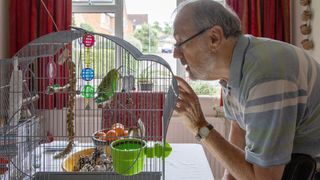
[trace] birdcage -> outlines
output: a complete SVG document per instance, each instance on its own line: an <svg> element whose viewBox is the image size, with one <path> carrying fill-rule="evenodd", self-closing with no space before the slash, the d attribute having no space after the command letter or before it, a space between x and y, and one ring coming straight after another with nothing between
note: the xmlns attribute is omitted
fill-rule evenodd
<svg viewBox="0 0 320 180"><path fill-rule="evenodd" d="M89 179L164 179L165 159L170 153L171 147L165 140L170 118L177 99L177 83L167 62L160 57L153 55L144 55L137 49L129 43L117 37L85 31L76 27L71 30L52 33L41 37L28 44L16 53L12 59L0 61L0 67L6 67L6 74L2 70L0 88L0 118L1 122L0 155L1 179Z"/></svg>

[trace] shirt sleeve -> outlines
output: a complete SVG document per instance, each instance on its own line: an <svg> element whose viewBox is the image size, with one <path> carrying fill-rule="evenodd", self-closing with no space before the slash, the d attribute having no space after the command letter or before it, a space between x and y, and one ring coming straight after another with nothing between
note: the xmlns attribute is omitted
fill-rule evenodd
<svg viewBox="0 0 320 180"><path fill-rule="evenodd" d="M245 150L246 160L254 164L264 167L285 164L290 161L293 145L297 120L306 102L307 96L306 90L299 89L295 83L285 80L277 80L273 81L269 81L257 84L250 89L245 105L244 116L246 135L246 145Z"/></svg>

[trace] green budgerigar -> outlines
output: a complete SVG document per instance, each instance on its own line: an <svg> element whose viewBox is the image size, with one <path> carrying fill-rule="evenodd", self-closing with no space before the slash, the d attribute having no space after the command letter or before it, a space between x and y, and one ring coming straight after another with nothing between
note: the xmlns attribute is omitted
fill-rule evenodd
<svg viewBox="0 0 320 180"><path fill-rule="evenodd" d="M103 104L110 104L110 102L111 102L116 90L117 84L117 82L120 77L119 69L121 68L121 67L119 68L110 70L107 74L102 80L97 89L97 93L98 93L97 97L95 98L95 102L100 105Z"/></svg>

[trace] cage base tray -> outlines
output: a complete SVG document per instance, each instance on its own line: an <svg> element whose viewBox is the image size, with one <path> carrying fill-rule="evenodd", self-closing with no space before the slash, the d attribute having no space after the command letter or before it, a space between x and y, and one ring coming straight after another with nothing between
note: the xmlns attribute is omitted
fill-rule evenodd
<svg viewBox="0 0 320 180"><path fill-rule="evenodd" d="M142 179L151 180L161 180L162 176L162 172L142 172L136 175L130 176L124 176L111 172L74 172L70 173L66 172L39 172L37 173L36 173L33 179L36 180L44 180L42 179L51 180L81 180L96 179L100 179L121 180L144 180Z"/></svg>

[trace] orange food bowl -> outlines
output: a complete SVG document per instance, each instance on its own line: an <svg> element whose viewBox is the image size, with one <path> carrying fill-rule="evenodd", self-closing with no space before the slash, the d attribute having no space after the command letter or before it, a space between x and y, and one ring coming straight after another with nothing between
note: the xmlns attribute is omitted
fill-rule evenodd
<svg viewBox="0 0 320 180"><path fill-rule="evenodd" d="M109 131L105 130L101 130L94 132L92 136L93 144L96 146L107 146L113 141L117 139L116 133L113 129L112 132L110 129Z"/></svg>

